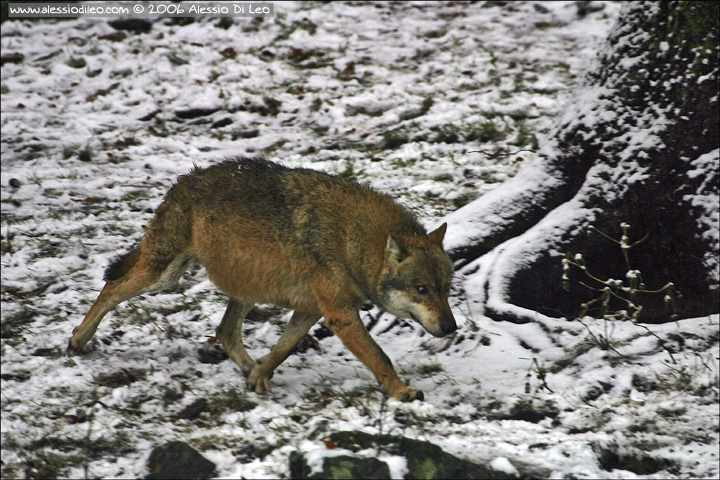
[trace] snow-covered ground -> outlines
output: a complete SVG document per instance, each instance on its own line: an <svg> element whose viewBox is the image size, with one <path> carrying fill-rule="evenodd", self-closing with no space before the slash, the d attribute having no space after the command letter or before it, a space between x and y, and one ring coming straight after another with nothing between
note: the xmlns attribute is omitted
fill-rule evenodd
<svg viewBox="0 0 720 480"><path fill-rule="evenodd" d="M288 476L288 454L299 449L319 456L332 453L321 440L330 432L353 429L402 435L434 442L450 453L523 475L568 478L718 478L718 315L645 328L624 322L546 320L524 325L497 323L468 311L468 298L452 298L461 331L450 340L430 339L420 327L371 309L363 315L404 379L425 391L425 401L405 404L385 399L368 370L319 325L311 338L276 371L268 396L245 393L242 375L213 339L226 302L200 270L189 271L175 291L146 295L124 303L107 316L84 355L70 359L63 355L68 338L102 287L102 272L110 259L131 247L177 175L233 155L262 156L290 165L321 169L367 182L412 208L430 227L445 215L499 185L532 157L618 15L620 5L612 2L276 3L274 19L237 19L230 25L215 18L188 24L156 20L148 33L119 33L103 19L2 23L2 45L2 477L138 477L146 475L150 449L175 438L189 443L218 465L220 477L272 478ZM265 306L250 315L244 332L251 354L258 357L278 338L289 313ZM393 475L402 476L402 462L391 461ZM207 402L200 415L185 408Z"/></svg>

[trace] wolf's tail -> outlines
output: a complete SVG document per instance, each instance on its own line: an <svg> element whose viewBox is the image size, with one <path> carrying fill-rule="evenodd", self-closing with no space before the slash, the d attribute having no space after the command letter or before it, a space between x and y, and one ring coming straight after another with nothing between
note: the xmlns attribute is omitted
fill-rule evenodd
<svg viewBox="0 0 720 480"><path fill-rule="evenodd" d="M122 279L137 265L144 271L149 271L151 277L158 278L164 274L166 269L182 254L187 252L192 236L192 215L189 206L191 202L183 197L188 189L183 185L175 185L168 193L151 220L140 243L128 252L116 258L105 271L104 278L106 282Z"/></svg>
<svg viewBox="0 0 720 480"><path fill-rule="evenodd" d="M138 261L140 255L139 246L136 246L130 251L116 258L106 269L104 275L104 281L108 282L120 279L126 275Z"/></svg>

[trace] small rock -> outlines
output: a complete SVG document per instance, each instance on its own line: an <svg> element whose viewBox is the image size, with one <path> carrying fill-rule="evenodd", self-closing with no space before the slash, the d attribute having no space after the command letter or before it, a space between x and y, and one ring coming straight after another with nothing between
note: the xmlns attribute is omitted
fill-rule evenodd
<svg viewBox="0 0 720 480"><path fill-rule="evenodd" d="M532 423L538 423L546 418L554 418L558 416L559 412L558 408L553 402L549 401L543 403L535 402L531 399L521 398L512 406L507 414L500 414L493 418L508 420L520 420Z"/></svg>
<svg viewBox="0 0 720 480"><path fill-rule="evenodd" d="M116 388L131 384L136 381L144 379L148 373L140 369L128 368L105 374L98 375L95 379L96 383L101 386L105 386L111 388Z"/></svg>
<svg viewBox="0 0 720 480"><path fill-rule="evenodd" d="M211 107L209 108L191 108L189 109L176 111L175 114L178 118L183 119L192 119L210 115L220 110L220 107Z"/></svg>
<svg viewBox="0 0 720 480"><path fill-rule="evenodd" d="M598 464L603 470L610 471L626 470L641 476L653 475L659 471L673 469L677 467L677 462L671 459L652 456L635 448L630 448L622 449L615 444L604 446L597 445L593 447L598 457Z"/></svg>
<svg viewBox="0 0 720 480"><path fill-rule="evenodd" d="M208 479L216 476L216 464L205 458L196 450L184 442L178 441L172 441L155 448L150 455L148 462L148 467L151 473L144 478L148 479Z"/></svg>
<svg viewBox="0 0 720 480"><path fill-rule="evenodd" d="M315 146L311 145L306 148L300 151L299 153L302 155L307 155L312 154L317 152L317 148Z"/></svg>
<svg viewBox="0 0 720 480"><path fill-rule="evenodd" d="M227 126L233 123L233 119L229 117L225 117L225 118L219 120L213 123L211 126L212 129L221 128Z"/></svg>
<svg viewBox="0 0 720 480"><path fill-rule="evenodd" d="M589 14L601 11L605 8L604 4L600 2L590 1L576 1L575 4L577 9L578 17L582 18Z"/></svg>
<svg viewBox="0 0 720 480"><path fill-rule="evenodd" d="M0 56L0 65L5 65L6 63L19 64L24 61L24 55L16 52Z"/></svg>
<svg viewBox="0 0 720 480"><path fill-rule="evenodd" d="M435 181L442 182L449 182L453 181L454 178L453 178L452 174L448 173L441 173L443 174L438 174L433 177L434 182Z"/></svg>
<svg viewBox="0 0 720 480"><path fill-rule="evenodd" d="M79 69L84 68L87 66L87 62L84 58L80 57L71 57L66 63L69 67Z"/></svg>
<svg viewBox="0 0 720 480"><path fill-rule="evenodd" d="M0 376L1 380L10 381L25 382L31 378L30 372L19 372L15 373L2 373Z"/></svg>
<svg viewBox="0 0 720 480"><path fill-rule="evenodd" d="M290 454L290 479L350 479L354 478L371 479L391 479L389 468L386 463L374 458L349 455L330 456L323 459L322 471L312 474L303 453L295 451Z"/></svg>
<svg viewBox="0 0 720 480"><path fill-rule="evenodd" d="M249 130L244 130L240 132L236 133L239 138L247 139L254 138L259 136L259 129L253 129Z"/></svg>
<svg viewBox="0 0 720 480"><path fill-rule="evenodd" d="M120 19L112 20L108 22L111 27L117 30L122 30L136 32L141 32L145 33L150 31L152 27L152 22L148 20L137 18L122 18Z"/></svg>
<svg viewBox="0 0 720 480"><path fill-rule="evenodd" d="M98 39L105 40L116 42L122 41L126 39L127 35L121 31L117 31L112 33L98 36Z"/></svg>
<svg viewBox="0 0 720 480"><path fill-rule="evenodd" d="M41 56L34 59L34 62L43 62L53 58L54 57L64 52L62 51L64 50L57 49L59 50L56 50Z"/></svg>
<svg viewBox="0 0 720 480"><path fill-rule="evenodd" d="M220 345L214 345L210 346L202 345L198 350L198 357L200 362L206 364L218 364L228 359L228 355Z"/></svg>
<svg viewBox="0 0 720 480"><path fill-rule="evenodd" d="M234 58L237 56L238 52L232 47L228 47L219 52L223 57L228 58Z"/></svg>
<svg viewBox="0 0 720 480"><path fill-rule="evenodd" d="M155 110L151 112L144 116L139 118L140 121L148 121L152 119L159 113L160 113L160 110ZM152 168L148 165L146 165L146 168Z"/></svg>
<svg viewBox="0 0 720 480"><path fill-rule="evenodd" d="M171 63L176 66L187 65L191 62L179 56L175 52L171 52L166 55L166 56Z"/></svg>
<svg viewBox="0 0 720 480"><path fill-rule="evenodd" d="M200 398L184 408L177 414L177 418L189 420L197 418L201 413L207 409L208 403L205 398Z"/></svg>
<svg viewBox="0 0 720 480"><path fill-rule="evenodd" d="M115 70L110 73L110 78L126 78L130 76L134 73L132 69L130 68L123 68L125 69Z"/></svg>
<svg viewBox="0 0 720 480"><path fill-rule="evenodd" d="M447 31L443 29L440 29L436 30L432 30L425 33L424 35L426 38L430 38L432 39L436 38L440 38L446 35Z"/></svg>
<svg viewBox="0 0 720 480"><path fill-rule="evenodd" d="M361 104L359 105L346 105L346 112L348 116L364 115L374 117L380 116L392 108L392 104Z"/></svg>
<svg viewBox="0 0 720 480"><path fill-rule="evenodd" d="M36 349L32 354L32 356L48 357L52 357L56 358L62 355L62 350L53 347L43 348L41 347Z"/></svg>
<svg viewBox="0 0 720 480"><path fill-rule="evenodd" d="M22 182L16 178L11 178L9 181L9 185L13 188L19 188L22 184Z"/></svg>

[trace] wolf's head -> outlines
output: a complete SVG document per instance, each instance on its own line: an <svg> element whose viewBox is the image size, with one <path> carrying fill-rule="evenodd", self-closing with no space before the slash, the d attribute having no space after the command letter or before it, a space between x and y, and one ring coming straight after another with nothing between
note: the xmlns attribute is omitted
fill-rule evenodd
<svg viewBox="0 0 720 480"><path fill-rule="evenodd" d="M387 240L383 266L378 283L378 302L380 307L391 314L406 318L411 318L418 322L432 335L442 337L455 331L457 326L448 302L453 271L452 262L443 250L442 243L447 226L446 222L436 230L424 236L414 237L396 236L390 235Z"/></svg>

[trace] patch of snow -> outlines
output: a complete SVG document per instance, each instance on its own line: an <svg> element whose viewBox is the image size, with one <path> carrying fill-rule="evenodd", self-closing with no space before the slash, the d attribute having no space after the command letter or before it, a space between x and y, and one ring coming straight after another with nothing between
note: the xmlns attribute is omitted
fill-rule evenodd
<svg viewBox="0 0 720 480"><path fill-rule="evenodd" d="M520 474L517 470L507 458L503 457L498 457L490 462L490 466L494 469L501 472L511 475L516 476Z"/></svg>

